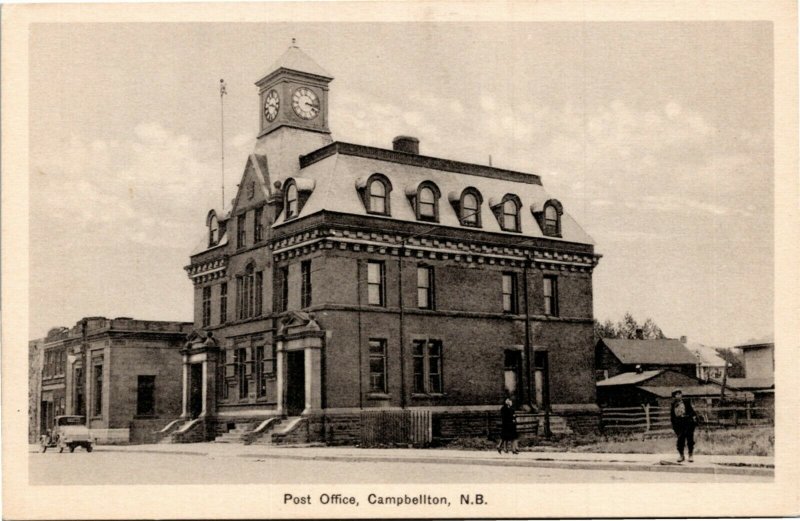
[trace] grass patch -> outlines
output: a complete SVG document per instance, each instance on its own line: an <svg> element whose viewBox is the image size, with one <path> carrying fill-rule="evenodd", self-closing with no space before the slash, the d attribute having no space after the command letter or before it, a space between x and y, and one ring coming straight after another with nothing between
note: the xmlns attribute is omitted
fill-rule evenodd
<svg viewBox="0 0 800 521"><path fill-rule="evenodd" d="M520 450L535 452L562 452L652 454L670 453L675 451L676 436L667 434L642 438L642 434L628 434L596 435L592 434L554 437L548 440L541 437L536 438L523 438L519 440ZM774 456L774 430L770 428L743 428L719 430L708 430L700 429L695 432L695 453L709 455L731 455ZM460 438L441 444L440 448L487 451L495 449L497 442L484 438Z"/></svg>

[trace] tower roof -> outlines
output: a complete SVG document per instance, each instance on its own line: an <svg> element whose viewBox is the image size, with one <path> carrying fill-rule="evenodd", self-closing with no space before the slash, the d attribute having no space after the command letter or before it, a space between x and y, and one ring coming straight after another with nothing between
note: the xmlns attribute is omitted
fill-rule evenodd
<svg viewBox="0 0 800 521"><path fill-rule="evenodd" d="M291 70L322 77L330 80L333 77L311 58L301 50L293 41L292 45L271 65L264 77L265 79L281 69Z"/></svg>

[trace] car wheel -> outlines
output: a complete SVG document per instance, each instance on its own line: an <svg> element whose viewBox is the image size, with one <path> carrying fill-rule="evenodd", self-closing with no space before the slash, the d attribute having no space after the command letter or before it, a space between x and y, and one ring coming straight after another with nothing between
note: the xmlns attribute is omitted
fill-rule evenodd
<svg viewBox="0 0 800 521"><path fill-rule="evenodd" d="M74 452L75 448L75 445L69 445L69 451L70 453Z"/></svg>
<svg viewBox="0 0 800 521"><path fill-rule="evenodd" d="M86 451L88 452L92 452L93 449L92 445L88 445L87 447L86 445Z"/></svg>

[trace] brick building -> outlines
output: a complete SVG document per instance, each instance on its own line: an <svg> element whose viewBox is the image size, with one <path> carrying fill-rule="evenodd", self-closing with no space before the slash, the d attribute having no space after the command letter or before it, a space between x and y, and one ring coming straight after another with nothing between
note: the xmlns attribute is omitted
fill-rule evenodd
<svg viewBox="0 0 800 521"><path fill-rule="evenodd" d="M191 328L190 323L133 320L129 318L88 317L79 321L71 328L52 328L41 345L41 392L32 400L40 403L38 423L41 433L51 428L55 417L61 415L85 415L87 424L99 442L141 442L153 437L152 433L180 414L181 378L181 349Z"/></svg>
<svg viewBox="0 0 800 521"><path fill-rule="evenodd" d="M432 410L434 437L444 415L467 417L497 410L504 396L511 395L522 409L536 412L548 408L571 424L596 421L593 343L592 272L598 260L592 241L557 199L548 196L538 175L420 155L418 139L401 135L386 149L333 141L328 125L328 90L332 77L294 45L258 80L260 130L254 152L247 158L237 194L228 213L209 211L205 232L186 269L195 287L195 329L205 331L192 339L184 351L184 420L192 420L176 426L179 440L211 438L234 428L262 430L273 417L291 418L282 434L303 433L295 438L346 441L358 428L358 414L372 410Z"/></svg>

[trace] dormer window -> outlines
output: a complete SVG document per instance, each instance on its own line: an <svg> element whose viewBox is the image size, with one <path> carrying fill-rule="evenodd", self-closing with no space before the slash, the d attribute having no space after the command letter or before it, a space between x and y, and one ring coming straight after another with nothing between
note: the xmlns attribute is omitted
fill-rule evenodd
<svg viewBox="0 0 800 521"><path fill-rule="evenodd" d="M429 180L419 184L415 192L412 192L409 196L415 209L416 217L418 220L438 222L439 216L438 201L441 195L437 186Z"/></svg>
<svg viewBox="0 0 800 521"><path fill-rule="evenodd" d="M392 185L389 179L384 175L379 173L375 173L366 179L360 177L356 182L356 188L361 198L367 213L377 215L382 215L389 216L391 213L390 198L390 194L392 190Z"/></svg>
<svg viewBox="0 0 800 521"><path fill-rule="evenodd" d="M560 202L555 199L550 199L543 204L539 209L533 207L533 214L539 224L543 234L546 236L561 237L561 217L563 213L563 208Z"/></svg>
<svg viewBox="0 0 800 521"><path fill-rule="evenodd" d="M212 213L209 219L208 225L209 227L209 241L208 246L211 247L216 245L220 241L219 230L220 230L218 221L215 214Z"/></svg>
<svg viewBox="0 0 800 521"><path fill-rule="evenodd" d="M499 203L490 202L493 210L503 231L516 232L521 232L520 212L521 203L518 197L513 194L506 194Z"/></svg>
<svg viewBox="0 0 800 521"><path fill-rule="evenodd" d="M286 219L290 219L295 217L299 214L298 207L298 193L297 188L295 183L290 183L286 190Z"/></svg>
<svg viewBox="0 0 800 521"><path fill-rule="evenodd" d="M460 204L460 211L459 213L461 224L465 226L476 227L481 227L481 220L480 207L482 200L480 193L475 188L467 188L462 193Z"/></svg>

